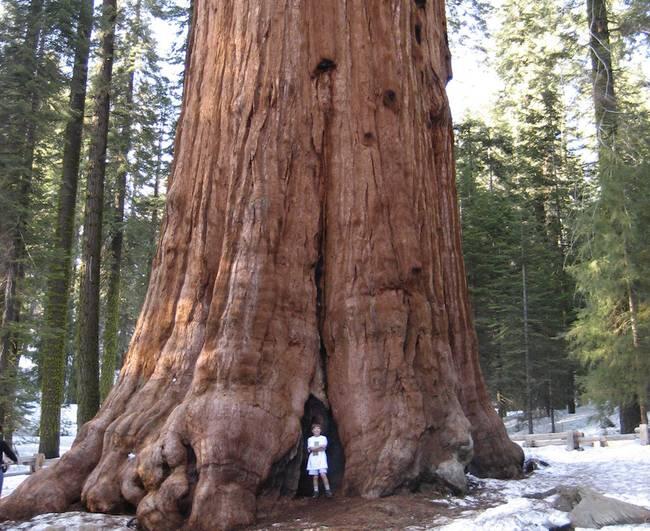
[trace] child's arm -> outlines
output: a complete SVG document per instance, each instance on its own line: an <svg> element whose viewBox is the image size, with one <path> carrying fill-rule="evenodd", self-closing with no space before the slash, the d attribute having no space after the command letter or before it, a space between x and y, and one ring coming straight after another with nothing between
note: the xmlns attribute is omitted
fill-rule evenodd
<svg viewBox="0 0 650 531"><path fill-rule="evenodd" d="M308 451L316 454L322 451L324 451L327 445L327 440L325 440L325 444L324 445L319 442L321 441L314 441L319 443L317 444L319 445L309 446L309 439L308 441Z"/></svg>
<svg viewBox="0 0 650 531"><path fill-rule="evenodd" d="M326 438L324 444L320 443L319 444L319 445L311 449L312 452L317 453L323 452L326 450L327 446L327 440Z"/></svg>

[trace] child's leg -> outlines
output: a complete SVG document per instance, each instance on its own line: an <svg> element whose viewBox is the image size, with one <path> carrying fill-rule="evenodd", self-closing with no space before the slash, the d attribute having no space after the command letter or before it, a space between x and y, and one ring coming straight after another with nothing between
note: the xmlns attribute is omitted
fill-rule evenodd
<svg viewBox="0 0 650 531"><path fill-rule="evenodd" d="M327 475L325 472L321 472L320 474L321 478L322 478L326 493L330 493L330 487Z"/></svg>
<svg viewBox="0 0 650 531"><path fill-rule="evenodd" d="M317 494L319 492L318 475L314 475L312 476L313 480L313 488L314 494Z"/></svg>

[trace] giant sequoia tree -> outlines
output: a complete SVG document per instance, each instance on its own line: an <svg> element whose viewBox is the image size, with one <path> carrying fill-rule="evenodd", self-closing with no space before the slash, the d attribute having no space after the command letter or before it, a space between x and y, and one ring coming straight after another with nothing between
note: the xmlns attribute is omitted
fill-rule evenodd
<svg viewBox="0 0 650 531"><path fill-rule="evenodd" d="M147 529L211 529L249 523L254 519L257 496L296 492L302 471L303 427L316 417L331 436L331 465L341 480L340 492L376 497L435 478L463 490L466 464L482 475L517 476L523 453L508 438L488 399L478 365L476 341L467 300L453 176L451 124L444 86L450 75L443 0L233 2L199 0L195 3L183 108L176 141L176 159L168 193L167 210L147 297L120 378L95 418L83 426L72 449L56 465L30 477L0 505L0 518L24 518L37 512L62 511L80 499L91 512L137 510L139 520Z"/></svg>

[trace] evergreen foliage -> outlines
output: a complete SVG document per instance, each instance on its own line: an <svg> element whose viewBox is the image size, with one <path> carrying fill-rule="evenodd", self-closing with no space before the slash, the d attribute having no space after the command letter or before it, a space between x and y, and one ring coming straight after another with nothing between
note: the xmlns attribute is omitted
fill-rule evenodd
<svg viewBox="0 0 650 531"><path fill-rule="evenodd" d="M564 336L573 317L572 300L573 284L565 269L572 218L575 214L575 192L582 177L579 164L568 148L571 138L562 90L569 57L566 51L570 23L552 0L531 3L518 0L508 0L503 7L503 26L497 37L497 69L506 87L494 112L491 126L469 119L457 126L457 158L465 253L470 288L473 296L482 362L488 383L502 411L514 408L527 410L530 430L533 410L542 407L548 410L570 404L574 400L572 384L574 366L569 358Z"/></svg>
<svg viewBox="0 0 650 531"><path fill-rule="evenodd" d="M57 110L61 97L62 83L64 79L62 57L68 52L70 3L55 2L8 0L4 3L0 23L0 177L0 207L3 213L0 223L0 268L2 288L2 321L0 332L0 419L10 435L14 427L20 424L17 398L21 396L23 378L17 365L23 352L31 352L38 340L34 333L34 320L40 309L38 296L42 287L43 252L48 242L41 238L41 229L48 224L47 208L51 205L49 165L58 161L56 137L60 131L61 117Z"/></svg>
<svg viewBox="0 0 650 531"><path fill-rule="evenodd" d="M79 296L76 285L67 300L61 284L66 274L74 278L80 249L79 240L80 209L73 209L65 227L61 227L61 193L71 191L70 181L61 180L62 165L69 174L79 175L79 165L69 161L64 152L69 147L68 130L75 117L83 118L83 107L75 106L79 101L78 90L86 81L77 82L77 95L70 95L70 83L78 69L80 22L85 4L78 0L48 1L3 0L0 9L0 206L0 304L3 320L0 331L3 347L0 366L0 409L5 422L5 434L10 437L13 428L21 425L28 399L34 401L33 385L39 381L47 385L42 404L41 444L48 457L58 455L60 407L62 400L76 402L76 380L72 365L75 348L74 332ZM125 52L137 57L148 56L137 67L144 72L135 83L134 108L130 114L134 125L133 147L128 156L128 170L134 177L127 190L125 226L126 231L125 276L129 286L120 305L120 347L123 352L141 305L149 271L167 176L178 103L172 84L160 74L161 61L151 34L152 17L148 15L139 32L147 37L145 50L133 50L143 44L132 44ZM116 88L115 111L125 117L124 103ZM70 231L71 246L62 248L60 230ZM134 12L124 9L123 28L129 27ZM119 138L120 123L118 119L110 125L114 139ZM109 146L109 167L119 146L116 141L114 152ZM32 364L32 369L18 369L19 358L26 360L24 366ZM147 2L147 10L160 12L160 7ZM72 189L71 198L74 205L76 195ZM78 136L83 122L78 120Z"/></svg>
<svg viewBox="0 0 650 531"><path fill-rule="evenodd" d="M639 422L647 422L647 404L649 399L650 361L648 357L648 332L650 312L648 236L648 223L650 219L650 182L648 178L650 135L649 109L641 87L620 67L626 52L624 39L610 32L609 23L613 16L604 0L588 0L586 25L589 29L592 64L593 98L598 155L594 189L588 198L576 232L580 242L578 260L573 269L583 304L571 335L575 354L590 368L584 379L588 396L601 403L618 403L623 408L639 404ZM638 2L627 2L629 9L620 18L644 23Z"/></svg>
<svg viewBox="0 0 650 531"><path fill-rule="evenodd" d="M162 182L168 171L171 127L175 110L170 97L171 83L160 72L160 59L147 22L151 19L150 7L138 0L132 3L125 3L118 19L118 48L116 56L116 75L113 85L114 109L109 140L112 156L107 169L107 186L113 199L107 207L110 214L105 220L109 237L108 254L104 262L106 282L105 312L101 374L101 395L103 400L113 384L115 371L126 349L144 298L159 217L148 210L160 208ZM130 287L127 294L121 288L122 284Z"/></svg>

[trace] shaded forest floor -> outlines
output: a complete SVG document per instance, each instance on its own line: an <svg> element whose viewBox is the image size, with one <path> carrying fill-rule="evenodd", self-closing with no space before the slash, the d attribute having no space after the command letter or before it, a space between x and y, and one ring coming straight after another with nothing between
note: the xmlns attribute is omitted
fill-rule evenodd
<svg viewBox="0 0 650 531"><path fill-rule="evenodd" d="M499 499L472 498L463 504L463 498L456 498L461 504L450 503L450 497L432 497L432 493L414 493L402 494L371 500L355 497L336 496L330 499L322 497L318 499L305 498L287 499L280 499L273 504L269 502L258 511L258 523L249 529L261 531L267 530L336 529L354 530L371 529L406 529L417 530L430 528L440 522L446 522L461 517L469 511L480 511L501 503Z"/></svg>

